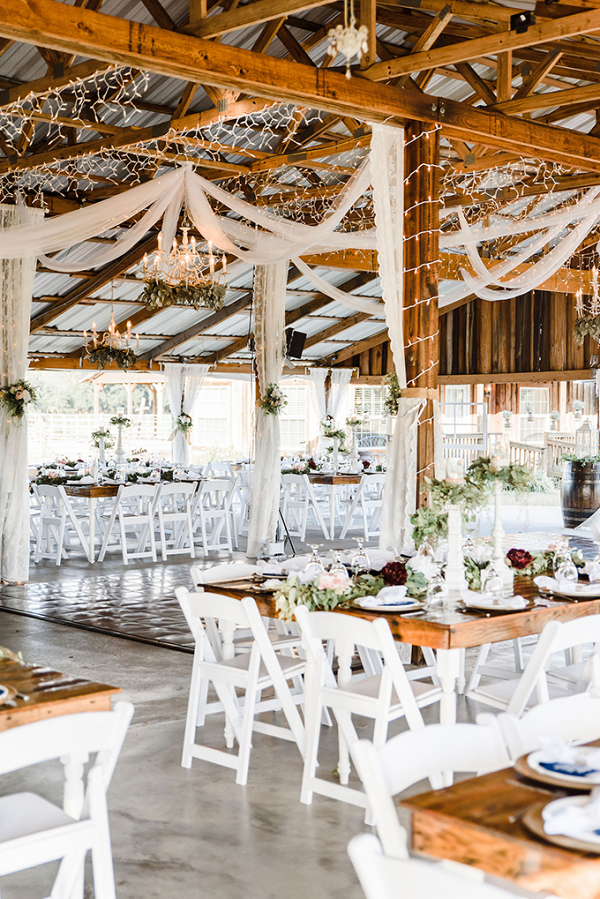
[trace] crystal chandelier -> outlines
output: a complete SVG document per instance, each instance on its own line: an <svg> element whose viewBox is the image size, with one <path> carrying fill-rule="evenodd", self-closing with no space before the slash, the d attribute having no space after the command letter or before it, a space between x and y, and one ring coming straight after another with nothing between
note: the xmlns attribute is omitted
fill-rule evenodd
<svg viewBox="0 0 600 899"><path fill-rule="evenodd" d="M579 289L576 294L576 319L574 333L576 341L581 345L584 341L586 335L590 335L593 341L600 343L600 292L598 276L598 269L595 264L592 269L592 293L584 303L583 289Z"/></svg>
<svg viewBox="0 0 600 899"><path fill-rule="evenodd" d="M360 63L363 54L368 51L368 29L364 24L357 28L354 12L354 0L344 0L344 24L339 24L336 28L329 31L327 36L329 44L327 53L335 58L338 54L342 54L346 59L346 78L351 78L350 65L351 60L355 55Z"/></svg>
<svg viewBox="0 0 600 899"><path fill-rule="evenodd" d="M131 321L127 322L125 334L121 334L116 325L112 308L109 328L103 334L97 331L96 322L92 321L92 332L88 335L88 331L84 331L85 349L88 360L96 364L99 369L103 369L106 365L114 362L121 369L126 370L134 365L136 361L136 355L130 347L132 336L131 330L132 326ZM136 344L139 348L139 334L136 334Z"/></svg>
<svg viewBox="0 0 600 899"><path fill-rule="evenodd" d="M220 258L213 253L212 243L208 242L208 252L200 252L194 237L189 238L190 223L185 212L182 227L182 238L179 246L175 237L170 253L162 248L162 232L158 236L158 248L154 255L153 264L149 264L148 253L144 257L144 290L142 297L149 309L160 308L174 304L217 309L222 308L226 291L226 258L224 253Z"/></svg>

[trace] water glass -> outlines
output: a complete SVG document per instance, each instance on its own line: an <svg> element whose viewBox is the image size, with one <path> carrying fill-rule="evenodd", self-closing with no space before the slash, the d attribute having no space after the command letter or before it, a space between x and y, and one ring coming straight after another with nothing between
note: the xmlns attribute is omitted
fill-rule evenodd
<svg viewBox="0 0 600 899"><path fill-rule="evenodd" d="M330 569L330 573L331 573L349 580L349 575L347 569L341 560L341 551L334 551L334 555L335 559L334 563Z"/></svg>
<svg viewBox="0 0 600 899"><path fill-rule="evenodd" d="M440 573L436 573L428 582L426 597L426 608L432 608L439 605L443 605L448 594L448 590L444 579Z"/></svg>
<svg viewBox="0 0 600 899"><path fill-rule="evenodd" d="M306 576L311 580L314 580L324 572L324 565L318 554L318 550L322 547L318 545L309 544L312 551L312 555L307 565L305 572Z"/></svg>
<svg viewBox="0 0 600 899"><path fill-rule="evenodd" d="M578 572L571 555L570 552L566 552L562 554L561 553L560 562L556 568L555 573L556 578L559 580L563 579L572 582L578 582Z"/></svg>
<svg viewBox="0 0 600 899"><path fill-rule="evenodd" d="M482 584L483 592L491 596L494 603L499 602L502 600L504 592L504 585L496 569L493 565L489 565L487 571L486 576L483 585Z"/></svg>
<svg viewBox="0 0 600 899"><path fill-rule="evenodd" d="M359 538L355 538L357 543L357 548L352 557L351 566L355 576L370 570L370 561L368 555L364 549L363 544L363 539Z"/></svg>

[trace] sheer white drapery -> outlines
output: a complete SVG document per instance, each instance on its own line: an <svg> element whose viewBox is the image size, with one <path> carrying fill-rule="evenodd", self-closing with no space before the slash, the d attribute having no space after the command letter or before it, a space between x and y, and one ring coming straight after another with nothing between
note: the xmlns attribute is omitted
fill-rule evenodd
<svg viewBox="0 0 600 899"><path fill-rule="evenodd" d="M331 416L335 421L342 407L352 375L354 369L331 369L331 383L329 391L327 395L327 414Z"/></svg>
<svg viewBox="0 0 600 899"><path fill-rule="evenodd" d="M308 377L313 387L313 398L317 412L319 421L322 421L327 413L326 402L326 397L325 382L329 369L325 368L310 368Z"/></svg>
<svg viewBox="0 0 600 899"><path fill-rule="evenodd" d="M176 428L176 421L181 414L191 415L209 368L208 364L188 365L176 363L166 363L164 367L165 385L168 400L174 424L172 439L172 461L177 464L188 465L190 461L190 456L187 435Z"/></svg>
<svg viewBox="0 0 600 899"><path fill-rule="evenodd" d="M410 547L412 543L412 526L409 520L416 507L417 428L419 416L426 403L422 398L400 398L393 436L387 454L387 470L380 533L379 548L384 549L391 547L399 551L404 547Z"/></svg>
<svg viewBox="0 0 600 899"><path fill-rule="evenodd" d="M18 422L13 419L9 421L4 411L0 408L0 579L8 582L27 581L29 574L29 502L27 456L27 422L25 417ZM0 385L8 386L26 377L31 305L36 258L29 256L20 258L0 259ZM24 214L32 219L41 218L41 211L29 210L21 214L16 206L0 205L0 231L17 228Z"/></svg>
<svg viewBox="0 0 600 899"><path fill-rule="evenodd" d="M262 399L269 384L280 384L285 356L285 304L288 262L278 262L273 264L255 267L254 276L254 327L258 391ZM255 465L251 489L247 556L256 559L263 549L264 544L274 540L279 510L280 484L280 427L278 415L267 414L257 405L255 412Z"/></svg>
<svg viewBox="0 0 600 899"><path fill-rule="evenodd" d="M298 270L304 274L320 291L334 300L362 312L383 317L384 313L384 308L382 304L375 300L356 296L338 288L328 282L320 276L309 266L297 257L291 260Z"/></svg>
<svg viewBox="0 0 600 899"><path fill-rule="evenodd" d="M403 275L404 163L404 130L385 125L373 125L371 152L373 179L373 199L376 227L378 258L385 312L394 364L401 389L406 387L403 327ZM393 546L399 549L410 541L410 517L416 508L416 459L418 416L423 405L422 399L401 398L394 429L387 455L387 471L383 502L379 546L383 549Z"/></svg>

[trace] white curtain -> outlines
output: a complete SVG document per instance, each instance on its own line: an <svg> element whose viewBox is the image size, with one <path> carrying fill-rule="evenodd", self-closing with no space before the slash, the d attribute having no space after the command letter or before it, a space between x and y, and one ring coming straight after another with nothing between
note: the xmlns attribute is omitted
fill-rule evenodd
<svg viewBox="0 0 600 899"><path fill-rule="evenodd" d="M326 397L325 382L329 369L325 368L310 368L308 378L313 386L313 397L319 420L322 421L327 413L326 402Z"/></svg>
<svg viewBox="0 0 600 899"><path fill-rule="evenodd" d="M190 461L188 435L177 429L176 424L177 418L183 414L191 415L204 381L209 369L209 365L187 365L176 363L166 363L164 367L165 381L165 386L174 426L172 437L172 462L178 464L189 465Z"/></svg>
<svg viewBox="0 0 600 899"><path fill-rule="evenodd" d="M280 383L285 359L285 304L288 262L280 262L255 268L253 298L255 325L254 329L257 373L259 394L262 400L268 385ZM255 445L255 465L250 498L250 513L247 554L249 558L258 558L265 544L274 540L279 510L280 484L280 429L278 415L267 414L257 405L255 413L256 432Z"/></svg>
<svg viewBox="0 0 600 899"><path fill-rule="evenodd" d="M25 581L29 578L29 505L27 451L27 424L25 416L18 424L14 419L9 421L4 411L0 408L0 581L12 582ZM0 258L0 385L7 386L26 378L31 304L36 258L29 256L9 260ZM16 206L0 205L0 230L18 228L22 215ZM26 212L32 219L41 218L41 212L36 209Z"/></svg>
<svg viewBox="0 0 600 899"><path fill-rule="evenodd" d="M412 526L409 519L416 509L417 432L419 415L426 402L421 398L401 398L393 435L387 456L387 468L380 533L379 548L385 550L391 547L397 551L412 545Z"/></svg>
<svg viewBox="0 0 600 899"><path fill-rule="evenodd" d="M329 392L327 396L327 414L332 416L333 420L337 418L344 401L349 383L352 377L353 369L331 369L331 384Z"/></svg>

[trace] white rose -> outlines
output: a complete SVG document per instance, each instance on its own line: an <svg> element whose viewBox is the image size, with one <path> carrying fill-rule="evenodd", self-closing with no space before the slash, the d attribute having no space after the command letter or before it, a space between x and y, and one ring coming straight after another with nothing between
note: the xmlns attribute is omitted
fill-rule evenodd
<svg viewBox="0 0 600 899"><path fill-rule="evenodd" d="M23 391L23 398L25 402L29 402L31 400L31 396L29 392L25 388Z"/></svg>
<svg viewBox="0 0 600 899"><path fill-rule="evenodd" d="M482 545L477 545L470 551L470 557L478 564L489 562L492 559L493 551L492 547L486 544L480 544Z"/></svg>
<svg viewBox="0 0 600 899"><path fill-rule="evenodd" d="M421 572L428 581L439 572L433 556L426 554L413 556L406 564L406 567L411 569L414 572Z"/></svg>

